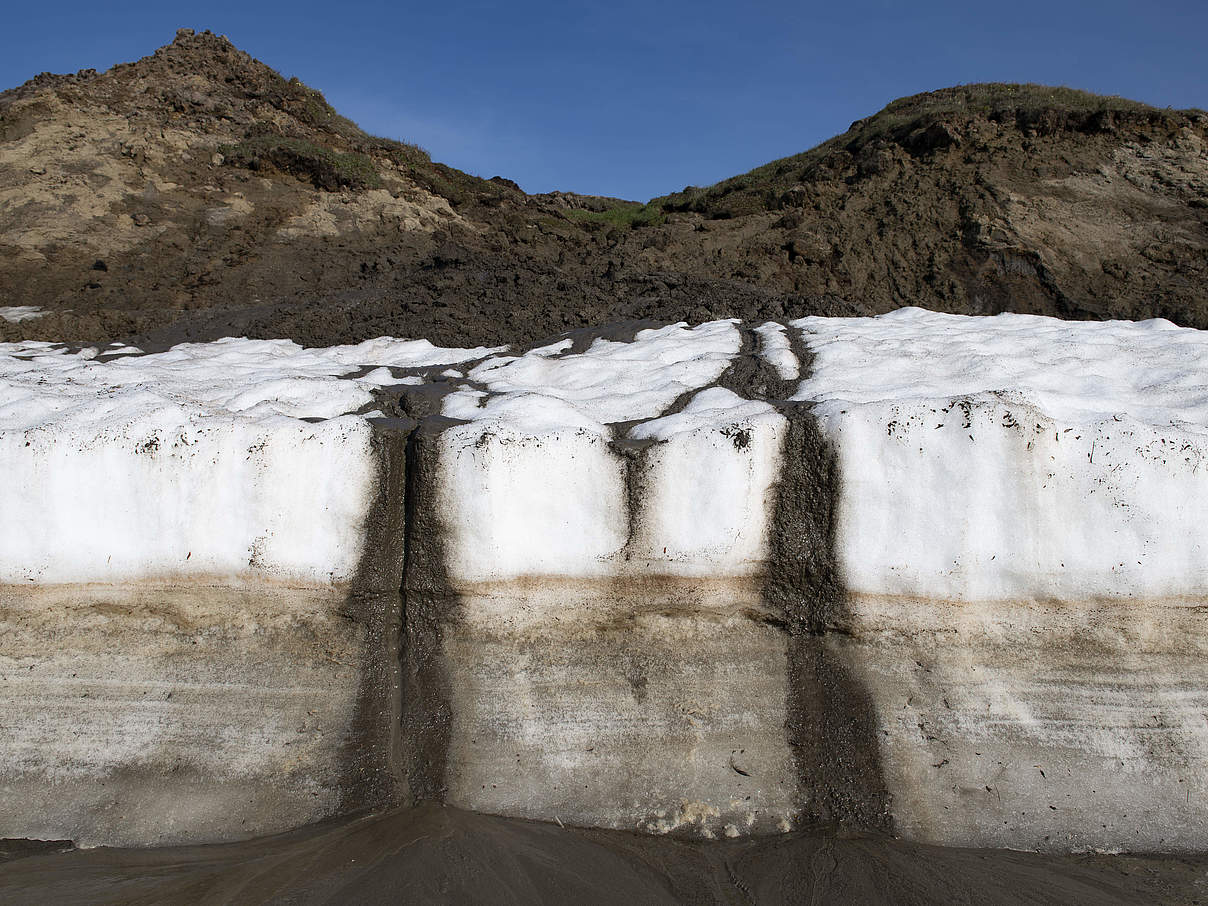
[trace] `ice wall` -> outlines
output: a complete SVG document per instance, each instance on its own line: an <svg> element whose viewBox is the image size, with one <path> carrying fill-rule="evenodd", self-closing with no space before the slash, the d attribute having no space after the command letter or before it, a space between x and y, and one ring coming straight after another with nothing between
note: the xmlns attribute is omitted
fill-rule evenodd
<svg viewBox="0 0 1208 906"><path fill-rule="evenodd" d="M730 321L578 334L530 351L438 349L422 341L382 340L318 351L283 342L229 340L147 355L127 347L80 350L40 343L0 345L0 676L0 723L12 730L0 744L0 836L69 836L83 843L219 839L275 830L351 809L428 796L483 811L581 824L720 837L782 830L803 819L831 820L941 843L1036 848L1190 849L1208 846L1208 693L1203 464L1208 434L1208 336L1161 322L1088 324L1012 315L973 319L907 309L886 317L749 325Z"/></svg>
<svg viewBox="0 0 1208 906"><path fill-rule="evenodd" d="M598 339L580 353L560 345L479 366L469 374L486 388L447 396L443 412L464 420L439 436L432 503L442 530L449 594L458 603L441 627L452 713L443 779L449 801L469 808L578 823L664 831L690 828L709 837L787 828L797 811L792 758L785 736L785 636L758 617L768 544L768 514L780 462L785 420L772 406L715 385L730 369L743 341L737 324L719 323L641 331L627 343Z"/></svg>
<svg viewBox="0 0 1208 906"><path fill-rule="evenodd" d="M218 840L282 830L341 811L397 801L407 793L397 773L400 601L404 438L352 413L373 407L373 389L485 354L488 350L439 350L424 342L382 341L324 350L305 350L291 343L231 340L146 355L127 347L77 350L37 343L0 346L0 701L0 836L70 838L82 845Z"/></svg>
<svg viewBox="0 0 1208 906"><path fill-rule="evenodd" d="M1208 737L1203 607L1208 586L1208 548L1202 514L1208 510L1208 335L1164 323L1072 323L1019 315L971 318L905 310L876 319L796 321L815 357L797 396L814 404L819 427L835 448L841 481L836 496L835 552L846 594L828 644L867 694L898 832L938 842L1035 848L1202 848L1208 840L1208 816L1201 802Z"/></svg>

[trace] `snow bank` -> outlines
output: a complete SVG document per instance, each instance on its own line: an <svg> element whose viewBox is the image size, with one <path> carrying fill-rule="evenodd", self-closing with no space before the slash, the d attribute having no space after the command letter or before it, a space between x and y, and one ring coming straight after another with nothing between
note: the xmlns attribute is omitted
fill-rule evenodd
<svg viewBox="0 0 1208 906"><path fill-rule="evenodd" d="M467 581L533 575L602 575L639 568L686 575L702 569L750 574L766 548L766 500L778 474L784 420L771 406L714 386L743 346L736 322L640 330L629 340L564 341L516 356L489 349L441 350L424 341L380 340L316 351L285 341L224 340L147 355L128 347L76 351L46 343L0 344L0 453L10 479L0 487L0 581L111 581L150 575L236 575L254 572L309 581L346 580L358 559L361 522L375 487L368 412L375 387L440 380L447 389L441 413L460 423L445 431L441 487L453 575ZM1071 323L1030 316L959 317L908 309L871 320L808 318L794 323L815 359L795 398L813 403L821 429L835 442L843 477L838 555L852 591L967 599L1086 595L1161 596L1198 593L1208 587L1208 548L1198 530L1198 515L1208 498L1208 338L1166 323ZM801 367L783 324L755 327L759 356L784 380Z"/></svg>
<svg viewBox="0 0 1208 906"><path fill-rule="evenodd" d="M482 358L490 349L445 350L423 341L374 340L354 346L314 350L287 341L228 340L207 344L185 344L160 354L142 355L132 348L74 351L49 343L0 344L0 458L6 477L0 487L0 582L110 582L152 577L257 575L282 581L339 582L350 578L362 553L364 521L376 492L377 469L368 421L352 413L372 404L371 387L397 382L392 369L427 368Z"/></svg>
<svg viewBox="0 0 1208 906"><path fill-rule="evenodd" d="M527 575L599 577L643 570L670 575L712 574L735 575L758 571L766 542L766 505L778 466L783 419L766 403L744 400L724 388L708 388L730 365L742 342L734 323L721 320L690 329L680 325L638 332L631 343L597 339L581 354L570 351L570 340L516 357L491 358L467 374L486 389L462 389L444 398L443 414L466 422L444 432L440 499L449 535L446 541L451 575L458 581L503 580ZM701 476L708 474L711 492L701 493ZM680 400L679 412L658 417Z"/></svg>
<svg viewBox="0 0 1208 906"><path fill-rule="evenodd" d="M440 380L447 390L442 413L466 423L447 431L442 441L450 453L441 491L451 523L454 572L464 579L537 574L596 575L614 571L621 561L660 560L674 573L695 557L713 558L725 549L736 565L757 559L763 538L761 499L775 476L776 416L732 396L690 395L718 379L742 345L736 323L721 321L690 328L682 324L640 331L629 341L599 338L577 352L571 340L516 356L493 349L438 349L426 341L374 340L353 346L306 350L288 341L221 340L145 355L130 346L79 350L48 343L0 344L0 454L11 479L0 488L0 582L110 582L149 577L261 575L279 580L338 582L350 579L362 551L364 518L377 489L370 425L374 387ZM628 437L624 423L655 419L679 400L684 412L634 433L632 439L661 448L649 457L651 473L638 517L631 511L630 458L616 447ZM686 476L722 462L728 493L702 499Z"/></svg>
<svg viewBox="0 0 1208 906"><path fill-rule="evenodd" d="M147 355L126 346L77 351L42 342L0 346L0 584L9 604L7 669L24 677L23 695L0 705L0 723L43 715L19 741L22 790L0 800L14 817L55 796L56 746L73 754L75 792L56 814L103 806L93 788L102 771L123 771L166 726L153 691L172 682L204 691L208 712L180 692L160 760L140 767L166 803L180 797L173 763L211 731L211 715L235 715L215 759L195 759L197 790L220 835L242 820L231 796L275 802L284 775L297 798L257 827L279 828L341 808L355 714L377 714L372 746L383 776L397 767L388 743L399 707L435 709L407 717L410 728L449 718L432 765L417 762L453 805L589 824L732 835L788 827L802 807L843 819L843 809L891 809L901 834L960 845L1189 847L1206 845L1203 771L1208 745L1203 719L1207 635L1195 613L1208 591L1208 549L1200 516L1208 506L1208 335L1164 323L1071 323L1025 316L970 318L907 310L876 319L805 319L747 329L731 321L637 331L630 337L571 338L517 355L388 339L317 351L278 341L228 340ZM351 620L346 586L366 554L366 519L386 507L409 518L408 577L428 618L407 629L424 669L410 672L403 706L393 701L400 562L374 611ZM440 412L412 437L405 509L397 475L381 487L373 401L401 393L405 412ZM71 698L84 680L106 709L37 703ZM266 736L246 733L260 707L280 711ZM309 762L298 762L291 727L310 727ZM800 380L793 406L765 396ZM247 706L250 687L265 689L264 705ZM248 787L222 792L244 770ZM75 750L53 741L87 735Z"/></svg>
<svg viewBox="0 0 1208 906"><path fill-rule="evenodd" d="M809 318L794 322L817 357L796 398L814 402L820 425L837 447L842 477L838 553L847 586L853 592L967 600L1200 595L1208 591L1208 542L1201 527L1208 497L1208 334L1161 321L1078 323L1021 315L976 318L905 309L891 315L861 319Z"/></svg>

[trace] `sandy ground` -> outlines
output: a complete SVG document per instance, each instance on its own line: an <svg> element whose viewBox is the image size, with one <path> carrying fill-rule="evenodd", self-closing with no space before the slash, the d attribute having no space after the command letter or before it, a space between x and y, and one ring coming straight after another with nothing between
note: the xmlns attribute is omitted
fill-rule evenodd
<svg viewBox="0 0 1208 906"><path fill-rule="evenodd" d="M0 846L0 897L5 904L156 904L160 903L421 904L621 903L762 904L813 903L842 904L1023 904L1208 903L1208 856L1154 856L1062 855L931 847L879 837L803 831L779 836L713 843L568 828L428 805L304 828L285 834L230 844L152 849L98 849L61 852L8 840Z"/></svg>

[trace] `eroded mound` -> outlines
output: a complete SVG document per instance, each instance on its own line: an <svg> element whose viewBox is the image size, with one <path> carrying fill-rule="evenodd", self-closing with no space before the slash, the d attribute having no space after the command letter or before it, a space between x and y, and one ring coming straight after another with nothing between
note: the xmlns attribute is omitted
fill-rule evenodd
<svg viewBox="0 0 1208 906"><path fill-rule="evenodd" d="M433 162L415 146L369 136L334 111L318 92L259 63L217 35L184 33L150 57L100 73L39 77L0 96L0 309L39 307L40 319L0 320L0 338L155 344L230 336L294 339L317 347L381 336L423 337L448 345L524 343L616 320L786 320L808 315L875 315L908 303L956 313L1024 312L1087 319L1164 317L1184 326L1208 327L1202 293L1208 274L1208 120L1202 112L1165 110L1129 101L1034 85L972 85L899 100L817 148L704 189L689 189L643 204L563 193L526 195L506 179L482 180Z"/></svg>

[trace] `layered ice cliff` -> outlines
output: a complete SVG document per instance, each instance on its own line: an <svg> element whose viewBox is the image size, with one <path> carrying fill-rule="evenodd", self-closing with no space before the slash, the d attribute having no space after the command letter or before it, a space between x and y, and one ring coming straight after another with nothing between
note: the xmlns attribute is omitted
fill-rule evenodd
<svg viewBox="0 0 1208 906"><path fill-rule="evenodd" d="M1154 597L1204 594L1208 589L1208 538L1201 529L1208 496L1208 336L1164 321L1081 323L1010 314L978 320L907 309L881 318L842 320L811 318L796 322L816 356L813 371L795 397L814 403L816 416L838 451L844 484L839 552L847 587L854 592L912 594L955 600Z"/></svg>
<svg viewBox="0 0 1208 906"><path fill-rule="evenodd" d="M1208 335L1162 323L1071 323L1029 316L958 317L907 309L888 316L748 326L732 321L578 334L530 351L438 349L423 341L382 340L316 351L282 341L225 340L154 353L27 343L0 345L0 676L0 725L0 836L69 836L86 843L221 839L284 828L342 811L426 796L481 810L582 824L726 836L782 830L807 817L875 826L934 842L1045 848L1181 849L1208 846L1208 636L1199 623L1208 592L1208 552L1199 516L1208 501Z"/></svg>

